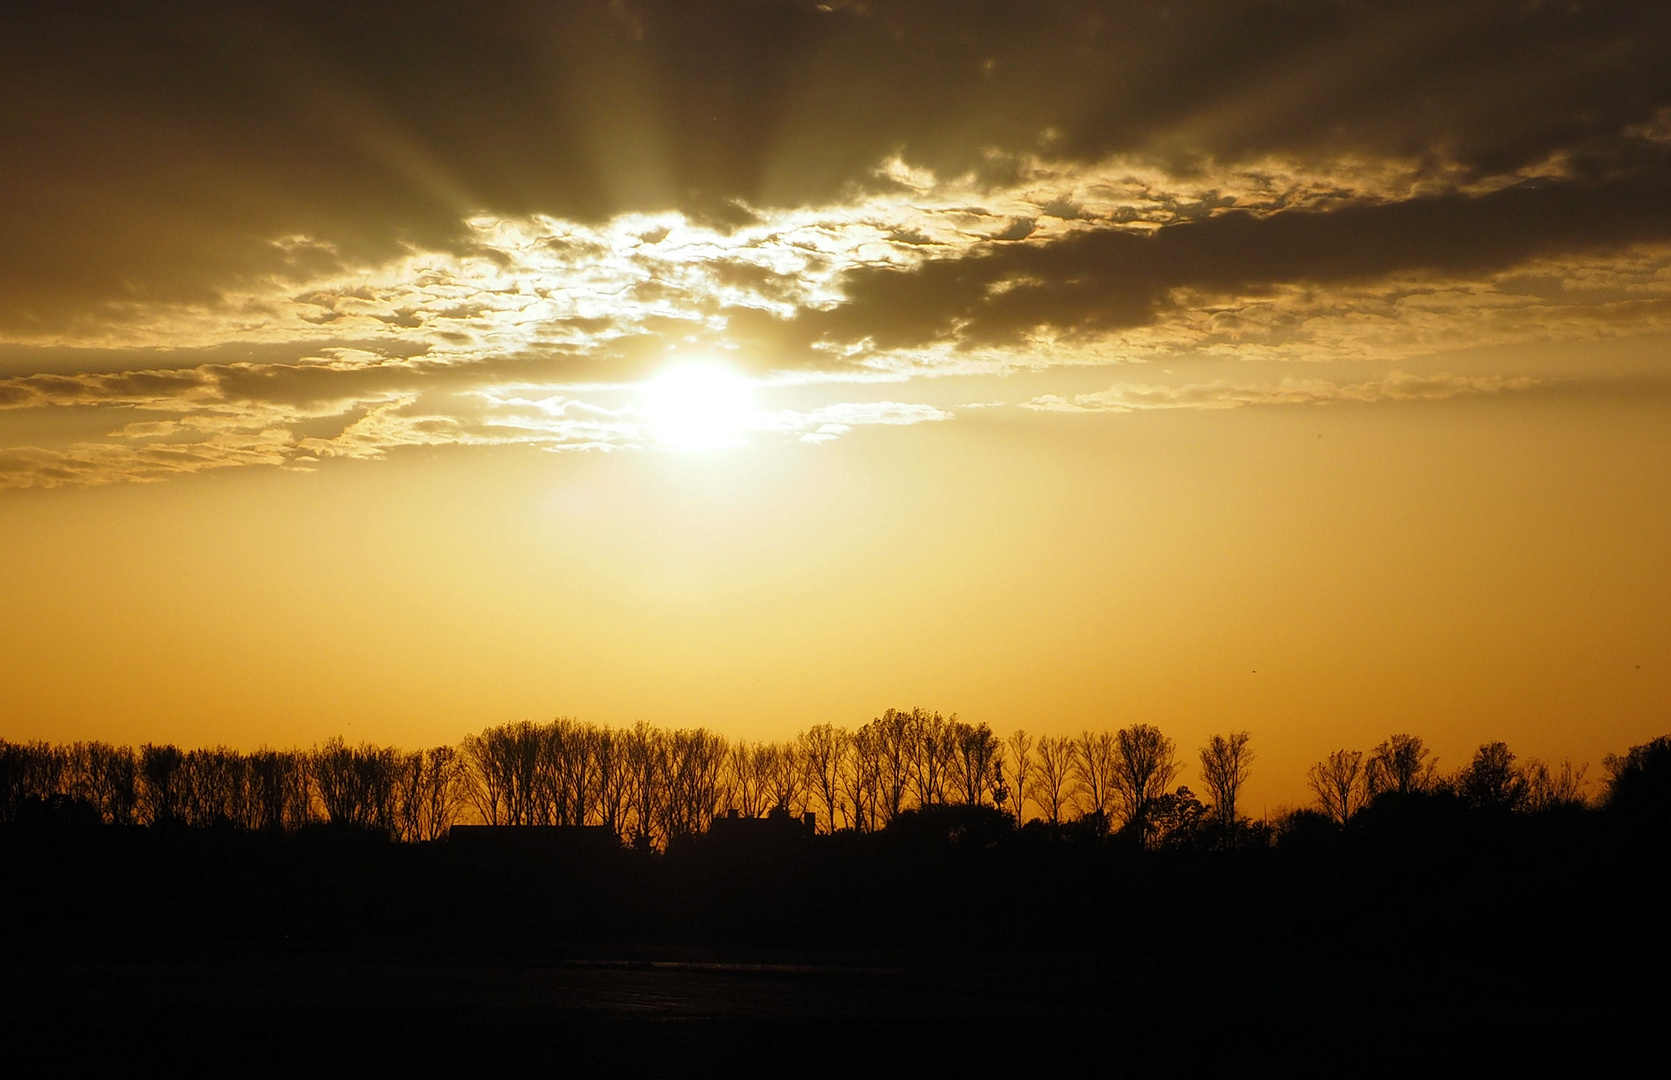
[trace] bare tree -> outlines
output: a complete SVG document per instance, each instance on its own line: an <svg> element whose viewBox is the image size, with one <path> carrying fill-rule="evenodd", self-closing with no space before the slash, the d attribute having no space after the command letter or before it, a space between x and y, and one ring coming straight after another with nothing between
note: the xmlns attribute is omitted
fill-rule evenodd
<svg viewBox="0 0 1671 1080"><path fill-rule="evenodd" d="M1407 734L1395 734L1372 750L1365 765L1366 782L1370 799L1384 792L1403 794L1428 790L1433 784L1437 763L1419 737Z"/></svg>
<svg viewBox="0 0 1671 1080"><path fill-rule="evenodd" d="M1239 790L1249 774L1254 755L1248 745L1251 735L1244 731L1232 733L1228 736L1214 735L1200 751L1202 778L1213 801L1213 815L1218 825L1226 831L1233 830L1237 822L1236 802Z"/></svg>
<svg viewBox="0 0 1671 1080"><path fill-rule="evenodd" d="M539 819L560 825L585 825L590 818L596 787L596 756L597 736L595 728L561 716L543 731L541 769L543 790L546 794L546 805L540 809Z"/></svg>
<svg viewBox="0 0 1671 1080"><path fill-rule="evenodd" d="M729 802L745 817L753 818L761 815L765 808L765 786L759 759L763 753L769 753L762 744L752 744L740 738L728 748L726 763L726 790Z"/></svg>
<svg viewBox="0 0 1671 1080"><path fill-rule="evenodd" d="M665 795L660 801L663 839L669 840L706 831L717 811L727 744L724 739L703 729L683 729L671 733L662 741L665 747L663 776L666 788Z"/></svg>
<svg viewBox="0 0 1671 1080"><path fill-rule="evenodd" d="M508 787L510 780L509 743L502 738L499 730L490 728L478 735L467 737L462 744L468 768L466 774L468 796L482 822L489 825L508 825Z"/></svg>
<svg viewBox="0 0 1671 1080"><path fill-rule="evenodd" d="M252 816L250 810L248 764L242 754L223 748L189 750L182 756L180 769L184 794L182 817L186 824L197 826L230 825L248 827Z"/></svg>
<svg viewBox="0 0 1671 1080"><path fill-rule="evenodd" d="M1074 771L1077 790L1087 814L1095 814L1099 820L1107 821L1114 797L1114 777L1118 755L1117 745L1113 733L1083 731L1075 742Z"/></svg>
<svg viewBox="0 0 1671 1080"><path fill-rule="evenodd" d="M597 750L598 802L600 823L609 828L618 840L626 840L626 823L630 809L631 775L627 760L624 734L605 728L598 732Z"/></svg>
<svg viewBox="0 0 1671 1080"><path fill-rule="evenodd" d="M1308 772L1307 783L1317 799L1319 808L1338 823L1344 824L1367 803L1367 786L1363 768L1363 752L1342 749L1332 753L1323 760L1313 765Z"/></svg>
<svg viewBox="0 0 1671 1080"><path fill-rule="evenodd" d="M805 776L797 742L773 744L769 768L764 778L767 792L773 808L797 813L802 806Z"/></svg>
<svg viewBox="0 0 1671 1080"><path fill-rule="evenodd" d="M438 746L425 751L426 780L423 791L424 807L420 822L420 839L433 841L442 838L457 820L464 800L464 775L465 763L461 754L451 746Z"/></svg>
<svg viewBox="0 0 1671 1080"><path fill-rule="evenodd" d="M631 778L633 821L633 839L636 846L648 847L653 843L658 823L663 816L663 805L665 801L664 779L670 769L666 735L641 720L626 737L626 761Z"/></svg>
<svg viewBox="0 0 1671 1080"><path fill-rule="evenodd" d="M340 737L331 739L314 752L312 773L317 793L328 822L393 832L397 825L396 811L398 762L395 750L367 745L349 748Z"/></svg>
<svg viewBox="0 0 1671 1080"><path fill-rule="evenodd" d="M957 723L955 714L949 722L940 713L914 708L909 715L909 739L911 766L910 783L919 806L939 805L945 802L945 790L955 750L952 726Z"/></svg>
<svg viewBox="0 0 1671 1080"><path fill-rule="evenodd" d="M545 771L548 762L542 751L545 740L538 726L528 720L503 727L501 737L507 745L507 806L512 824L524 825L540 823L551 786Z"/></svg>
<svg viewBox="0 0 1671 1080"><path fill-rule="evenodd" d="M23 743L7 743L0 739L0 782L3 786L0 805L0 820L13 821L26 802L48 799L61 792L66 756L63 751L42 741Z"/></svg>
<svg viewBox="0 0 1671 1080"><path fill-rule="evenodd" d="M853 734L842 774L843 797L850 808L852 827L860 832L873 831L880 827L880 811L882 799L882 740L876 723L866 725Z"/></svg>
<svg viewBox="0 0 1671 1080"><path fill-rule="evenodd" d="M970 805L984 805L989 792L995 792L1004 783L1000 773L1002 749L997 739L985 723L974 725L953 722L952 729L955 756L953 764L954 782L961 800Z"/></svg>
<svg viewBox="0 0 1671 1080"><path fill-rule="evenodd" d="M888 709L882 716L873 720L880 767L879 772L882 816L884 824L896 817L903 808L913 770L914 742L910 714Z"/></svg>
<svg viewBox="0 0 1671 1080"><path fill-rule="evenodd" d="M805 773L807 785L822 807L822 814L828 831L833 832L837 826L837 813L842 800L841 794L843 765L851 740L847 732L827 724L813 726L798 737L799 757Z"/></svg>
<svg viewBox="0 0 1671 1080"><path fill-rule="evenodd" d="M549 817L554 782L552 776L553 761L545 746L545 734L534 724L525 721L486 729L479 735L466 740L465 749L470 768L470 796L484 822L493 825L528 825Z"/></svg>
<svg viewBox="0 0 1671 1080"><path fill-rule="evenodd" d="M434 841L445 835L455 820L462 799L461 786L462 757L452 748L444 746L397 756L396 763L398 824L400 836L407 841Z"/></svg>
<svg viewBox="0 0 1671 1080"><path fill-rule="evenodd" d="M1075 749L1072 740L1064 737L1042 736L1038 742L1038 764L1031 794L1051 826L1060 825L1066 811L1073 806L1072 779L1075 769Z"/></svg>
<svg viewBox="0 0 1671 1080"><path fill-rule="evenodd" d="M96 808L106 824L126 824L133 821L137 804L137 759L132 748L97 742L84 742L72 745L64 756L63 781L67 794Z"/></svg>
<svg viewBox="0 0 1671 1080"><path fill-rule="evenodd" d="M1007 769L1007 784L1014 802L1014 814L1017 827L1025 822L1025 802L1030 795L1034 763L1032 753L1035 740L1022 729L1016 729L1006 742L1005 765Z"/></svg>
<svg viewBox="0 0 1671 1080"><path fill-rule="evenodd" d="M1569 759L1563 760L1558 771L1552 769L1540 759L1531 759L1520 769L1525 781L1525 809L1536 812L1563 807L1579 807L1587 804L1584 789L1587 764L1581 764L1575 768Z"/></svg>
<svg viewBox="0 0 1671 1080"><path fill-rule="evenodd" d="M260 749L248 757L248 786L249 828L277 832L298 828L311 820L311 802L305 757L293 751L280 751Z"/></svg>
<svg viewBox="0 0 1671 1080"><path fill-rule="evenodd" d="M177 746L145 744L140 751L140 806L143 819L153 825L166 825L182 821L186 802L185 779L182 772L183 755Z"/></svg>
<svg viewBox="0 0 1671 1080"><path fill-rule="evenodd" d="M1175 760L1175 743L1152 725L1138 724L1118 731L1115 736L1116 749L1113 786L1120 801L1126 824L1141 829L1146 828L1148 810L1154 799L1164 794L1182 767Z"/></svg>

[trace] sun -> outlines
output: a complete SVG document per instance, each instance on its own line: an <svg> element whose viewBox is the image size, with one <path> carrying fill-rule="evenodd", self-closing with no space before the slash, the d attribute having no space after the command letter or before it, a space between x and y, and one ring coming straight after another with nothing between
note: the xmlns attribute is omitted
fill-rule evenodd
<svg viewBox="0 0 1671 1080"><path fill-rule="evenodd" d="M731 369L716 362L693 361L680 363L664 371L644 385L641 406L651 432L659 443L677 449L710 449L740 444L753 414L752 383Z"/></svg>

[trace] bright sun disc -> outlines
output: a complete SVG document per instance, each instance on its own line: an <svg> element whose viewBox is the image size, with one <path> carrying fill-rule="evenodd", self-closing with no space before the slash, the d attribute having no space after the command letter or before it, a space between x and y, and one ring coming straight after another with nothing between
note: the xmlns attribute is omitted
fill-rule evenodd
<svg viewBox="0 0 1671 1080"><path fill-rule="evenodd" d="M734 445L740 442L752 412L752 389L749 381L722 365L711 363L687 363L671 368L646 384L643 396L643 409L650 429L661 444L682 449L700 449Z"/></svg>

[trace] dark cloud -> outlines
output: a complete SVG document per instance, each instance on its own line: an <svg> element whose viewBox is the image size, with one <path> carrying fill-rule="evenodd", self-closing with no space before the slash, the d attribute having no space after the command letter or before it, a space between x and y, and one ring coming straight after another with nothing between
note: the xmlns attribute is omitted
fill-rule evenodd
<svg viewBox="0 0 1671 1080"><path fill-rule="evenodd" d="M1406 273L1458 277L1503 270L1533 257L1615 252L1632 245L1671 240L1671 164L1658 152L1625 175L1523 183L1484 195L1455 194L1341 208L1327 212L1291 211L1269 214L1232 211L1143 233L1120 230L1083 231L1045 245L992 244L976 257L929 262L912 269L864 268L850 272L846 281L849 303L800 318L805 339L871 340L884 349L917 346L954 334L969 343L1008 343L1033 330L1096 332L1143 326L1158 318L1175 290L1250 296L1282 283L1340 284Z"/></svg>
<svg viewBox="0 0 1671 1080"><path fill-rule="evenodd" d="M1621 132L1671 102L1671 9L1663 4L1236 2L1127 3L865 2L381 3L300 2L242 5L203 1L123 5L59 3L9 13L0 58L0 333L53 332L125 304L211 304L231 285L269 276L304 283L327 269L386 260L413 245L438 249L466 244L465 218L475 211L596 221L626 210L674 208L726 228L753 219L745 208L824 202L856 187L884 185L873 169L891 153L946 176L973 169L997 184L1015 163L992 149L1086 162L1116 153L1146 155L1178 171L1261 156L1411 158L1450 178L1505 175L1559 156L1598 176L1624 153Z"/></svg>

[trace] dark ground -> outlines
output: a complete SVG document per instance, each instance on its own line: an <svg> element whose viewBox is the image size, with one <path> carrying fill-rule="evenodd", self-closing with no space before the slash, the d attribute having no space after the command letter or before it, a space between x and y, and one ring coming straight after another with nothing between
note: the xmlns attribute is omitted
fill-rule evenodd
<svg viewBox="0 0 1671 1080"><path fill-rule="evenodd" d="M526 963L503 957L248 951L230 948L116 961L30 961L6 966L1 1000L11 1076L90 1071L111 1065L140 1071L265 1075L480 1071L510 1067L612 1074L944 1072L960 1066L1029 1076L1058 1065L1100 1075L1267 1064L1291 1075L1404 1075L1463 1069L1485 1075L1627 1063L1636 1051L1663 1046L1669 1028L1663 1002L1623 990L1506 980L1478 970L1433 971L1426 977L1371 977L1361 970L1322 972L1286 959L1133 963L1058 956L906 957L896 966L607 960Z"/></svg>
<svg viewBox="0 0 1671 1080"><path fill-rule="evenodd" d="M1643 1052L1660 1058L1671 1031L1663 841L1619 835L1595 814L1534 823L1505 819L1434 832L1406 824L1249 852L1144 852L1075 841L910 834L731 847L696 842L662 856L623 851L467 852L323 830L294 837L136 829L0 830L0 1071L7 1075L146 1074L351 1075L518 1072L632 1075L847 1074L1109 1075L1279 1070L1286 1075L1536 1074L1632 1066Z"/></svg>

